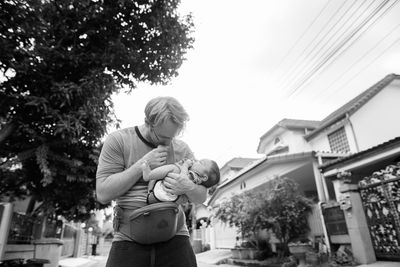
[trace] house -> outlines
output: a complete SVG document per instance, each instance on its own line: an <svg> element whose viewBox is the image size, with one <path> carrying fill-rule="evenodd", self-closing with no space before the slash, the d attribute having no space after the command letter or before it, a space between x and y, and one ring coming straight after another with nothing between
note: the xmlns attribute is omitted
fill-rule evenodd
<svg viewBox="0 0 400 267"><path fill-rule="evenodd" d="M223 165L220 169L220 174L221 176L219 184L231 179L241 170L253 162L257 160L258 159L252 158L247 158L237 157L230 160Z"/></svg>
<svg viewBox="0 0 400 267"><path fill-rule="evenodd" d="M400 136L386 142L347 157L323 164L320 168L326 179L332 179L340 192L337 196L340 207L345 212L344 216L347 228L347 242L359 262L370 263L377 259L382 260L400 261Z"/></svg>
<svg viewBox="0 0 400 267"><path fill-rule="evenodd" d="M223 201L227 200L234 194L240 193L249 190L266 190L270 181L277 176L282 177L288 177L294 180L300 185L300 189L305 195L314 199L316 206L319 201L325 201L326 197L325 193L330 187L332 191L334 186L324 184L318 168L320 163L329 159L333 159L348 154L338 153L315 152L309 144L304 138L305 135L310 133L320 125L319 121L283 119L266 132L260 139L259 145L257 151L265 155L241 170L235 176L230 179L225 180L219 185L207 204L212 207ZM215 242L217 248L232 248L235 244L236 230L226 226L216 221L213 226L215 232L219 233L216 237ZM318 238L324 235L322 220L317 208L314 208L311 216L309 222L311 226L313 237Z"/></svg>
<svg viewBox="0 0 400 267"><path fill-rule="evenodd" d="M390 74L342 106L320 121L315 121L284 119L279 122L264 134L260 139L257 151L265 156L243 169L230 179L220 184L208 202L211 206L230 198L232 194L248 190L265 190L271 178L285 176L293 179L299 183L300 189L305 195L314 198L316 205L309 221L312 236L323 236L328 249L346 245L356 253L355 257L361 263L368 263L374 260L365 256L365 251L361 253L353 247L358 245L351 240L355 236L349 232L348 218L343 216L341 221L332 221L325 211L334 211L339 214L349 205L339 205L343 199L342 190L343 181L331 178L340 173L333 170L329 162L341 162L346 159L350 160L353 155L367 151L371 148L400 136L400 124L395 122L400 111L400 75ZM232 247L234 243L234 235L227 237L222 233L223 238L216 237L216 247ZM220 233L228 231L227 227L215 222L214 231ZM345 227L344 231L331 232L335 228ZM384 163L385 154L378 153L376 157L381 158ZM389 146L394 144L389 142Z"/></svg>

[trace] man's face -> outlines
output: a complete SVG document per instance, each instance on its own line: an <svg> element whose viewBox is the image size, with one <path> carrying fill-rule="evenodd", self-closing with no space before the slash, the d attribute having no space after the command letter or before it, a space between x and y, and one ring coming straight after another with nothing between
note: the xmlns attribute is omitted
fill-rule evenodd
<svg viewBox="0 0 400 267"><path fill-rule="evenodd" d="M152 138L156 145L164 145L168 146L176 135L179 133L180 129L179 125L169 120L168 120L164 122L151 128Z"/></svg>

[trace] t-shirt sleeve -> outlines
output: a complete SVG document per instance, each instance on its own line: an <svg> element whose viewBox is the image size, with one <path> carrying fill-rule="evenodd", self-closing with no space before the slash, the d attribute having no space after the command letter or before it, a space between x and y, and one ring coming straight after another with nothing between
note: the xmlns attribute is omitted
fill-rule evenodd
<svg viewBox="0 0 400 267"><path fill-rule="evenodd" d="M182 146L183 153L183 157L181 158L186 159L190 159L194 160L195 159L194 154L190 148L186 143L182 142L183 148Z"/></svg>
<svg viewBox="0 0 400 267"><path fill-rule="evenodd" d="M187 144L183 141L179 139L174 139L174 144L173 142L175 156L174 158L175 162L178 162L183 159L190 159L195 160L195 158L194 154Z"/></svg>
<svg viewBox="0 0 400 267"><path fill-rule="evenodd" d="M105 178L113 174L121 172L125 169L124 163L123 152L123 146L118 141L116 137L110 134L106 139L104 143L100 154L98 166L96 175L96 179Z"/></svg>

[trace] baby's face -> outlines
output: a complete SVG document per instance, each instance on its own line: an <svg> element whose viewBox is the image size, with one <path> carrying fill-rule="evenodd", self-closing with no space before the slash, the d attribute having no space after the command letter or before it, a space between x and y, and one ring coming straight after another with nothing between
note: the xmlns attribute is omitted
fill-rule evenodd
<svg viewBox="0 0 400 267"><path fill-rule="evenodd" d="M195 161L194 162L191 168L191 170L192 170L196 172L200 175L207 175L208 173L209 168L210 170L211 163L210 161L206 159L201 159L203 160Z"/></svg>

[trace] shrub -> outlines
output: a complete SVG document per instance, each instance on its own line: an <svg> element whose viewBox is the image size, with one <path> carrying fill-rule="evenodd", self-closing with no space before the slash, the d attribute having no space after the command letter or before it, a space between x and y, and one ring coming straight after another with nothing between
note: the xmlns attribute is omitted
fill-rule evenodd
<svg viewBox="0 0 400 267"><path fill-rule="evenodd" d="M312 201L301 194L298 189L298 184L294 181L288 178L277 177L270 182L270 189L263 191L249 191L235 195L229 200L225 201L214 207L214 216L223 223L236 227L243 240L247 240L255 247L259 248L257 237L257 233L263 229L272 230L275 235L280 241L285 254L289 253L287 245L290 240L300 236L308 231L308 225L307 218L311 210Z"/></svg>

